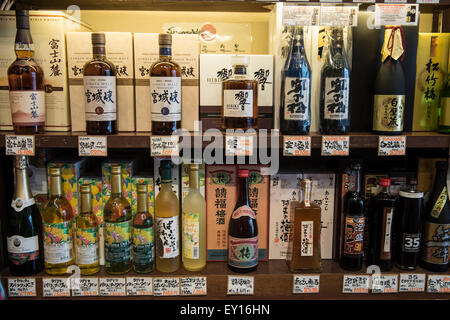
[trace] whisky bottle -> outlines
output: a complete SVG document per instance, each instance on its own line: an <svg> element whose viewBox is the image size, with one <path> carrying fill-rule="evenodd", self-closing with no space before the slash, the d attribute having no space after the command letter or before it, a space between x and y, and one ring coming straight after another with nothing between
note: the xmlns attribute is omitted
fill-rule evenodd
<svg viewBox="0 0 450 320"><path fill-rule="evenodd" d="M50 182L50 190L49 199L42 212L42 216L44 235L45 268L47 273L51 275L58 275L67 274L69 265L75 265L75 258L73 241L74 231L74 216L72 208L67 199L62 195L61 176L61 168L49 168Z"/></svg>
<svg viewBox="0 0 450 320"><path fill-rule="evenodd" d="M7 244L8 260L10 273L15 276L29 276L41 272L44 268L44 255L43 232L41 216L31 192L27 171L28 168L26 156L16 156L14 160L15 183L13 200L8 211L7 228L6 240Z"/></svg>
<svg viewBox="0 0 450 320"><path fill-rule="evenodd" d="M343 28L331 28L328 33L328 52L326 58L326 62L321 71L320 104L320 132L326 134L346 134L349 124L349 106L350 84L350 71L344 46L343 35Z"/></svg>
<svg viewBox="0 0 450 320"><path fill-rule="evenodd" d="M281 77L281 91L280 116L280 129L283 134L309 134L311 113L310 106L311 78L311 70L306 56L304 47L303 28L295 28L291 36L290 51L284 66Z"/></svg>
<svg viewBox="0 0 450 320"><path fill-rule="evenodd" d="M447 79L445 87L443 89L440 94L440 100L439 121L439 132L444 133L450 133L450 74L449 72Z"/></svg>
<svg viewBox="0 0 450 320"><path fill-rule="evenodd" d="M290 217L288 239L288 244L287 263L290 271L293 272L299 270L320 270L321 266L320 247L321 213L321 207L311 201L312 183L311 179L302 179L301 186L303 193L303 202L293 201L290 204Z"/></svg>
<svg viewBox="0 0 450 320"><path fill-rule="evenodd" d="M242 129L246 130L251 128L256 129L258 128L258 104L257 100L258 92L258 82L249 78L247 74L248 70L248 58L244 56L237 56L232 58L233 60L233 76L229 79L222 82L222 110L221 114L222 118L222 129Z"/></svg>
<svg viewBox="0 0 450 320"><path fill-rule="evenodd" d="M113 63L106 59L105 40L105 33L91 33L93 53L93 59L86 63L83 68L83 79L85 100L86 128L87 134L113 134L117 133L117 115L116 76L116 69Z"/></svg>
<svg viewBox="0 0 450 320"><path fill-rule="evenodd" d="M386 26L384 41L381 53L382 55L382 62L377 74L375 82L374 93L373 118L372 131L378 134L401 134L403 130L405 102L406 88L406 81L402 65L399 59L403 59L406 48L404 48L404 38L402 26Z"/></svg>
<svg viewBox="0 0 450 320"><path fill-rule="evenodd" d="M159 60L152 64L150 68L150 100L152 128L152 133L159 135L169 135L181 128L181 99L182 95L181 88L181 68L177 63L172 60L172 53L171 48L172 42L172 38L170 34L159 34Z"/></svg>
<svg viewBox="0 0 450 320"><path fill-rule="evenodd" d="M34 47L30 31L29 14L27 10L16 10L16 21L17 31L15 41L15 46L16 60L8 67L9 96L14 132L17 134L35 134L44 132L46 113L44 75L43 71L33 58L34 54Z"/></svg>
<svg viewBox="0 0 450 320"><path fill-rule="evenodd" d="M100 269L99 260L99 222L92 210L91 193L91 186L88 184L84 184L80 186L80 213L76 219L76 239L75 243L76 251L76 261L82 275L89 275L97 273Z"/></svg>
<svg viewBox="0 0 450 320"><path fill-rule="evenodd" d="M122 178L121 173L122 169L120 165L111 165L111 195L104 207L104 224L105 246L105 268L108 273L113 274L125 274L130 270L132 265L131 258L131 237L132 215L130 203L122 194Z"/></svg>

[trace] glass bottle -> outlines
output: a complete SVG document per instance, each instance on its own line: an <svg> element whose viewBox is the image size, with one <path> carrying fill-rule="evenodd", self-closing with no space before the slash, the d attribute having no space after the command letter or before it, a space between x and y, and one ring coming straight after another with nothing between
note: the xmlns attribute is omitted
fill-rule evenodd
<svg viewBox="0 0 450 320"><path fill-rule="evenodd" d="M325 64L321 71L320 104L320 131L324 134L344 134L348 131L349 121L350 70L344 46L343 35L343 28L330 28L328 32L328 51Z"/></svg>
<svg viewBox="0 0 450 320"><path fill-rule="evenodd" d="M84 184L80 186L80 213L76 219L76 239L75 243L76 251L76 261L82 275L91 275L96 273L100 270L99 257L99 222L92 210L91 193L91 186L88 184Z"/></svg>
<svg viewBox="0 0 450 320"><path fill-rule="evenodd" d="M122 169L120 165L111 165L111 195L104 207L104 224L105 246L105 268L108 273L113 274L125 274L130 270L132 265L131 258L131 235L132 215L130 203L122 194L122 180L121 175Z"/></svg>
<svg viewBox="0 0 450 320"><path fill-rule="evenodd" d="M189 191L184 199L182 209L182 222L183 250L182 254L183 267L189 271L200 271L205 267L206 263L206 203L204 198L199 191L199 164L191 164L189 167Z"/></svg>
<svg viewBox="0 0 450 320"><path fill-rule="evenodd" d="M179 228L179 203L178 198L172 189L172 174L171 172L172 164L170 160L162 160L160 164L161 187L160 191L155 200L156 243L156 267L159 272L174 272L178 270L180 266L180 251Z"/></svg>
<svg viewBox="0 0 450 320"><path fill-rule="evenodd" d="M251 272L256 270L258 266L258 229L256 215L250 205L249 194L249 184L248 180L249 174L249 170L239 169L238 174L238 199L229 221L228 232L228 268L234 272L243 273Z"/></svg>
<svg viewBox="0 0 450 320"><path fill-rule="evenodd" d="M154 232L153 230L154 226L153 217L148 211L148 186L145 184L137 184L137 212L133 220L133 263L134 271L138 273L148 273L153 271L155 263Z"/></svg>
<svg viewBox="0 0 450 320"><path fill-rule="evenodd" d="M117 115L116 74L116 70L115 65L106 58L105 41L105 33L91 33L93 53L93 59L87 62L83 68L83 77L85 101L86 129L87 134L113 134L117 133Z"/></svg>
<svg viewBox="0 0 450 320"><path fill-rule="evenodd" d="M281 77L281 91L280 116L280 129L283 134L308 134L310 129L311 117L310 101L311 91L311 69L305 53L304 44L303 28L295 28L291 34L290 51L285 63Z"/></svg>
<svg viewBox="0 0 450 320"><path fill-rule="evenodd" d="M450 133L450 72L447 77L447 80L445 86L440 93L440 100L439 121L439 132L444 133Z"/></svg>
<svg viewBox="0 0 450 320"><path fill-rule="evenodd" d="M42 69L33 58L34 54L34 46L30 31L29 14L27 10L16 10L16 23L17 29L15 41L15 47L16 59L8 68L9 97L14 131L17 134L35 134L44 132L45 121L46 117L45 94L44 74Z"/></svg>
<svg viewBox="0 0 450 320"><path fill-rule="evenodd" d="M7 244L8 260L10 273L15 276L28 276L36 274L40 272L44 269L44 257L43 230L41 216L31 192L27 171L28 168L27 157L23 156L16 156L14 160L15 183L14 190L14 194L11 205L8 212L6 240Z"/></svg>
<svg viewBox="0 0 450 320"><path fill-rule="evenodd" d="M74 214L71 206L67 199L62 195L61 176L61 170L59 167L49 168L50 182L50 190L49 199L42 212L42 216L44 235L45 268L47 273L51 275L61 275L68 273L68 267L75 264L75 259L73 239L74 233Z"/></svg>

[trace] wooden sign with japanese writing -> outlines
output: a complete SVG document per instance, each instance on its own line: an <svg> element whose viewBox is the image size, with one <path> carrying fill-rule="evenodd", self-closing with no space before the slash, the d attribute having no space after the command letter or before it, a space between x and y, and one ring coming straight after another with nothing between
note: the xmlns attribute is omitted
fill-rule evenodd
<svg viewBox="0 0 450 320"><path fill-rule="evenodd" d="M228 282L227 295L253 295L254 293L254 277L252 276L228 276Z"/></svg>
<svg viewBox="0 0 450 320"><path fill-rule="evenodd" d="M153 292L154 296L178 296L180 293L180 279L176 277L171 277L169 278L154 278L153 281Z"/></svg>
<svg viewBox="0 0 450 320"><path fill-rule="evenodd" d="M369 291L369 284L370 276L368 275L344 275L343 280L343 293L368 293Z"/></svg>
<svg viewBox="0 0 450 320"><path fill-rule="evenodd" d="M380 275L375 275L375 273L372 277L372 293L397 293L398 291L398 275L388 275L384 274Z"/></svg>
<svg viewBox="0 0 450 320"><path fill-rule="evenodd" d="M348 156L350 147L350 136L322 136L322 156Z"/></svg>
<svg viewBox="0 0 450 320"><path fill-rule="evenodd" d="M311 156L311 136L283 136L283 156Z"/></svg>
<svg viewBox="0 0 450 320"><path fill-rule="evenodd" d="M21 156L35 156L35 136L31 135L5 135L5 151L6 155Z"/></svg>
<svg viewBox="0 0 450 320"><path fill-rule="evenodd" d="M207 278L205 277L183 277L180 279L181 295L193 296L191 295L207 295Z"/></svg>
<svg viewBox="0 0 450 320"><path fill-rule="evenodd" d="M46 297L70 297L70 278L43 278L43 296Z"/></svg>
<svg viewBox="0 0 450 320"><path fill-rule="evenodd" d="M8 281L8 293L9 297L35 297L36 295L36 279L34 278L9 278Z"/></svg>
<svg viewBox="0 0 450 320"><path fill-rule="evenodd" d="M80 157L87 156L107 156L107 136L78 136L78 154Z"/></svg>
<svg viewBox="0 0 450 320"><path fill-rule="evenodd" d="M179 156L179 136L150 136L150 149L152 157L164 157Z"/></svg>
<svg viewBox="0 0 450 320"><path fill-rule="evenodd" d="M379 136L378 145L378 156L404 156L406 153L406 136Z"/></svg>
<svg viewBox="0 0 450 320"><path fill-rule="evenodd" d="M319 293L320 285L320 275L294 275L293 280L293 294L308 293Z"/></svg>

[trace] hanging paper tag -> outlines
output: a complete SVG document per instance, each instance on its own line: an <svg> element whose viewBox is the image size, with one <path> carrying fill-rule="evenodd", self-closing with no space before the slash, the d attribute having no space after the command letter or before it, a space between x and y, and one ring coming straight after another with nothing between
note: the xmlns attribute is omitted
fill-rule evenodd
<svg viewBox="0 0 450 320"><path fill-rule="evenodd" d="M375 20L374 24L377 26L387 25L404 26L415 26L418 24L419 10L419 5L415 4L375 4Z"/></svg>

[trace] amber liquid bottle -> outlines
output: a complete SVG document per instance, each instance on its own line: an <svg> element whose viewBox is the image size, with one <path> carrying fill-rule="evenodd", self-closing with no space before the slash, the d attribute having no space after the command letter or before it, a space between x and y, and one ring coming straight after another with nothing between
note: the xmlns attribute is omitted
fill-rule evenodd
<svg viewBox="0 0 450 320"><path fill-rule="evenodd" d="M105 40L105 33L92 33L93 59L85 64L83 70L83 77L86 112L86 130L87 134L102 134L104 135L117 133L117 110L116 105L117 101L116 90L116 69L113 63L106 59Z"/></svg>
<svg viewBox="0 0 450 320"><path fill-rule="evenodd" d="M150 68L150 100L152 128L152 133L158 135L169 135L181 128L181 68L177 63L172 60L172 52L171 48L172 42L172 38L170 34L159 34L159 60L152 64Z"/></svg>
<svg viewBox="0 0 450 320"><path fill-rule="evenodd" d="M44 132L46 110L45 101L45 94L44 75L43 71L33 58L34 54L34 45L31 37L28 11L22 10L16 10L16 22L17 30L15 42L15 46L16 60L8 67L9 96L14 132L17 134L35 134Z"/></svg>

